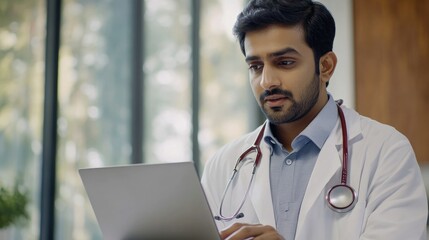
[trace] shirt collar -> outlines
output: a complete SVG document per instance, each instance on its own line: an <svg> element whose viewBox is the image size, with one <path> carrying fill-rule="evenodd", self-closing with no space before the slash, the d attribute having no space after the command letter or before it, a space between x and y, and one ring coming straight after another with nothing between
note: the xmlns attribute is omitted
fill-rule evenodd
<svg viewBox="0 0 429 240"><path fill-rule="evenodd" d="M307 142L312 141L320 150L322 147L335 125L338 114L336 104L331 95L329 94L327 103L309 125L293 140L292 144L292 148L297 151L303 147ZM276 145L281 147L282 145L274 136L271 129L271 124L267 124L267 126L264 131L264 141L273 149Z"/></svg>
<svg viewBox="0 0 429 240"><path fill-rule="evenodd" d="M292 143L292 147L296 147L294 145L295 141L299 142L299 138L302 136L309 138L320 150L322 147L336 123L338 116L337 106L331 95L329 95L328 102L319 113L307 127L296 137Z"/></svg>

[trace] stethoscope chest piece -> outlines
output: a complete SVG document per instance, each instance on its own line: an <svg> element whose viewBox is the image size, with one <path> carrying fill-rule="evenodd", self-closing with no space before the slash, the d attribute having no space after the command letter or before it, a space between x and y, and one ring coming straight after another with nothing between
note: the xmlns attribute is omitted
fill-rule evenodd
<svg viewBox="0 0 429 240"><path fill-rule="evenodd" d="M341 213L350 211L355 205L357 201L357 195L354 189L351 187L347 185L343 184L339 184L332 187L328 192L326 196L326 199L329 207L334 211Z"/></svg>

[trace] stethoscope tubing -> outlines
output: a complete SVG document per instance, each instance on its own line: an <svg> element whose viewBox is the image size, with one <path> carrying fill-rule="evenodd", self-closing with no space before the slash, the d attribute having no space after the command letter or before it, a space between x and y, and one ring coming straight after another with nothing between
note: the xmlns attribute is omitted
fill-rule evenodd
<svg viewBox="0 0 429 240"><path fill-rule="evenodd" d="M259 133L253 145L251 146L240 155L235 164L232 175L228 182L226 187L222 195L219 212L219 215L215 216L215 220L228 221L238 218L244 217L244 214L240 212L248 196L251 187L253 182L257 167L258 167L262 157L262 153L260 149L260 143L262 139L266 124L264 124ZM252 174L244 196L237 210L233 215L229 216L224 216L222 212L224 201L228 190L236 175L238 171L238 165L244 160L247 155L252 152L256 152L255 160L253 166Z"/></svg>
<svg viewBox="0 0 429 240"><path fill-rule="evenodd" d="M231 176L223 193L219 209L219 215L215 216L215 220L224 221L228 221L239 218L244 217L244 214L240 212L249 194L254 178L256 170L262 158L262 153L260 149L260 143L266 126L269 122L266 122L259 132L254 144L244 151L237 160L233 170L232 176ZM348 139L347 128L344 114L340 106L342 104L342 100L338 100L336 103L340 120L342 131L343 154L341 176L341 184L336 185L329 189L325 198L328 203L328 205L333 211L341 213L349 211L353 208L357 201L357 193L351 186L347 185L348 169ZM224 216L222 210L226 195L238 171L238 166L245 158L245 157L252 152L256 152L255 161L253 165L252 175L243 198L234 214L230 216ZM346 193L343 193L345 189Z"/></svg>
<svg viewBox="0 0 429 240"><path fill-rule="evenodd" d="M342 165L341 184L347 185L348 165L348 136L346 123L344 114L339 104L338 106L337 104L338 110L338 112L340 120L342 131L342 136L343 146L342 144L343 154ZM343 102L341 101L340 105L342 103Z"/></svg>

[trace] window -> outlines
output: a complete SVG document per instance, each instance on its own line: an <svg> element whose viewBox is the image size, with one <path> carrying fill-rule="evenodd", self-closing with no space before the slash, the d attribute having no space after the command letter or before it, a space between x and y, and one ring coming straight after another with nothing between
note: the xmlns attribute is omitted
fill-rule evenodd
<svg viewBox="0 0 429 240"><path fill-rule="evenodd" d="M38 0L33 1L27 0L20 1L1 1L0 6L0 129L0 186L11 188L17 186L23 191L27 192L31 200L27 210L32 220L25 225L11 228L8 233L11 239L35 239L38 235L39 221L40 165L43 112L44 79L45 19L45 8L44 1Z"/></svg>
<svg viewBox="0 0 429 240"><path fill-rule="evenodd" d="M216 0L218 1L203 1L201 19L201 93L199 141L201 149L201 167L213 155L215 151L228 142L258 125L262 123L258 117L260 113L248 82L247 71L247 67L242 54L238 43L232 33L233 25L238 14L242 9L246 1Z"/></svg>
<svg viewBox="0 0 429 240"><path fill-rule="evenodd" d="M58 111L56 131L55 205L49 206L54 213L53 239L102 239L96 220L77 172L78 168L125 164L131 163L133 148L132 136L137 130L142 132L142 161L148 163L196 160L201 171L205 162L220 146L246 132L257 124L255 106L247 80L246 68L237 43L232 35L232 23L245 2L221 0L200 1L192 0L148 0L141 2L143 16L134 16L138 0L62 0L58 70ZM46 46L46 6L50 1L37 1L21 0L0 3L0 145L0 185L11 186L17 184L29 191L31 198L29 224L10 229L10 239L40 239L40 226L47 223L40 219L47 211L41 210L40 193L42 186L41 175L47 173L42 169L43 129L43 101L56 101L55 97L45 100L45 65L51 63L45 60L45 49L51 50L53 46ZM133 88L136 81L141 81L141 108L143 120L137 126L133 122ZM136 79L133 70L133 58L141 48L143 63L140 67L143 79ZM136 31L134 22L138 17L142 18L142 28ZM132 37L140 31L142 38L141 42L135 43ZM192 38L192 34L200 34L197 42ZM192 125L195 117L200 125Z"/></svg>
<svg viewBox="0 0 429 240"><path fill-rule="evenodd" d="M192 49L191 42L191 0L149 0L145 2L144 33L145 48L144 65L144 86L143 90L144 104L144 161L150 163L163 162L187 161L192 160L192 153L191 132L192 128L191 119L192 112L191 105L191 83L192 79L191 66L191 53Z"/></svg>
<svg viewBox="0 0 429 240"><path fill-rule="evenodd" d="M96 221L82 185L77 169L87 167L98 167L102 166L129 163L131 150L130 145L130 101L131 79L130 64L131 60L130 26L130 17L131 1L110 1L96 0L92 1L74 0L63 0L61 39L59 57L58 96L59 106L58 129L57 172L57 188L55 206L55 233L56 239L102 239Z"/></svg>

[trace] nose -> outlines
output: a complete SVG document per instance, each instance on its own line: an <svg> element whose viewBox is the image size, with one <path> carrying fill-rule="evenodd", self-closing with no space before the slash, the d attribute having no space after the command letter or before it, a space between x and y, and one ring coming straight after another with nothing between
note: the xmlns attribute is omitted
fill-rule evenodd
<svg viewBox="0 0 429 240"><path fill-rule="evenodd" d="M264 66L263 70L262 71L260 82L260 86L265 90L270 90L279 87L281 82L280 81L276 75L275 71L268 66Z"/></svg>

